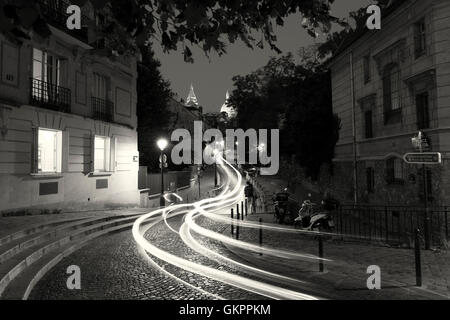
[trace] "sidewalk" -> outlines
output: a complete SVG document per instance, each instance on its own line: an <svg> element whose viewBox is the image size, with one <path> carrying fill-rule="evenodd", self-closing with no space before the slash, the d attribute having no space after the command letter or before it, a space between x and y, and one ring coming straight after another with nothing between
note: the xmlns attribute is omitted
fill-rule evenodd
<svg viewBox="0 0 450 320"><path fill-rule="evenodd" d="M319 272L319 262L303 261L292 260L263 256L233 247L228 247L231 253L246 262L256 267L301 280L310 281L311 289L315 292L322 293L322 297L333 299L450 299L450 251L421 251L422 257L422 287L416 287L414 250L408 249L401 249L377 246L371 244L346 241L328 238L323 241L324 258L333 260L325 263L324 272ZM263 246L310 254L318 255L319 246L317 237L307 235L269 231L263 231ZM258 187L266 196L278 191L285 186L283 181L274 177L258 177L257 182ZM367 285L367 279L371 276L367 272L367 268L373 265L379 266L381 270L381 290L368 290ZM239 240L259 244L259 230L241 228ZM246 220L257 221L262 218L265 223L274 223L273 214L265 213L249 214ZM225 233L231 233L228 227Z"/></svg>
<svg viewBox="0 0 450 320"><path fill-rule="evenodd" d="M294 278L311 282L315 291L322 292L325 297L333 299L450 299L450 253L445 251L437 252L422 250L422 263L423 285L420 289L415 287L415 267L414 250L397 249L350 243L338 240L328 239L323 242L324 258L332 260L331 262L325 262L324 273L319 272L319 262L301 261L262 256L232 247L228 248L232 253L256 267ZM309 254L318 255L318 240L312 237L298 234L263 231L263 244L270 247ZM368 277L367 268L372 265L378 265L381 270L381 284L382 290L368 290L366 285ZM259 240L259 230L240 228L240 240L257 244ZM256 221L261 217L265 223L272 223L272 215L266 214L248 215L247 220ZM230 232L229 227L226 232Z"/></svg>

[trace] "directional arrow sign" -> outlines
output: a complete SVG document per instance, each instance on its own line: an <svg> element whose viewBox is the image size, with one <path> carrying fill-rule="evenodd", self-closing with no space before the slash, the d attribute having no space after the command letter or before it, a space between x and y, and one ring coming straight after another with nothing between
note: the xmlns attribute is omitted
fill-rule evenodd
<svg viewBox="0 0 450 320"><path fill-rule="evenodd" d="M437 152L428 152L426 153L408 153L404 155L404 160L406 163L413 164L430 164L428 165L438 164L442 163L442 157L441 153Z"/></svg>

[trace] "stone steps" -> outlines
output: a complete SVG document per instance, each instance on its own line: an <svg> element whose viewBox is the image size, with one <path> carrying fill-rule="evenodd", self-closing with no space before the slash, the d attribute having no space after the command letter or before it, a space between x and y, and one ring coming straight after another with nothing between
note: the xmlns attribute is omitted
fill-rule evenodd
<svg viewBox="0 0 450 320"><path fill-rule="evenodd" d="M26 249L44 242L48 240L56 237L62 233L72 230L75 230L82 227L92 225L92 224L110 220L112 217L104 217L102 218L95 218L78 220L74 222L70 222L57 227L53 229L43 229L43 231L38 231L30 234L18 239L12 241L0 247L0 265L17 254L18 254Z"/></svg>
<svg viewBox="0 0 450 320"><path fill-rule="evenodd" d="M71 219L66 219L49 222L41 223L42 224L37 224L28 228L18 231L12 234L6 236L0 239L0 246L6 245L7 244L15 240L17 240L30 235L35 234L42 231L50 229L53 227L67 223L71 222L75 222L75 221L84 219L86 218L73 218Z"/></svg>
<svg viewBox="0 0 450 320"><path fill-rule="evenodd" d="M20 276L15 279L2 295L2 299L7 300L26 300L35 286L44 275L64 258L68 256L77 250L88 244L88 242L102 236L130 229L134 225L134 221L129 223L124 224L98 231L89 235L84 238L74 242L69 243L63 246L58 250L52 252L46 255L30 267L25 270Z"/></svg>
<svg viewBox="0 0 450 320"><path fill-rule="evenodd" d="M76 222L67 221L67 225L62 225L49 232L44 232L41 234L34 234L35 238L21 237L24 241L20 243L10 242L9 245L10 249L2 252L7 252L15 248L20 248L15 253L7 258L4 262L0 264L0 297L3 299L26 299L34 286L41 277L63 258L81 247L91 240L110 233L124 230L130 228L139 214L134 213L127 215L88 219ZM48 230L38 228L37 230Z"/></svg>

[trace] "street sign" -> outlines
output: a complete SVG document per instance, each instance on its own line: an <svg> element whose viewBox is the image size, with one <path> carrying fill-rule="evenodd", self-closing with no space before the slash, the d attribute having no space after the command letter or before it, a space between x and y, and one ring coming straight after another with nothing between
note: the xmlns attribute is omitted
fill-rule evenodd
<svg viewBox="0 0 450 320"><path fill-rule="evenodd" d="M167 156L168 155L164 154L162 159L161 155L159 158L159 162L162 163L160 162L167 163Z"/></svg>
<svg viewBox="0 0 450 320"><path fill-rule="evenodd" d="M164 163L164 168L168 168L168 164L166 163ZM159 167L160 169L162 164L160 162Z"/></svg>
<svg viewBox="0 0 450 320"><path fill-rule="evenodd" d="M442 157L441 153L437 152L426 152L424 153L408 153L404 155L404 160L406 163L413 164L426 164L430 165L443 163L442 162Z"/></svg>

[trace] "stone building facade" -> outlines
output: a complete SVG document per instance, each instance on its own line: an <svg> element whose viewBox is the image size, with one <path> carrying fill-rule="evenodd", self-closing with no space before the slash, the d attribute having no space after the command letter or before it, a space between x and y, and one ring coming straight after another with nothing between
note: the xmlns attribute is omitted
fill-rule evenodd
<svg viewBox="0 0 450 320"><path fill-rule="evenodd" d="M356 158L357 178L356 188L359 203L412 205L424 203L424 180L429 191L429 199L433 205L449 204L450 180L450 2L445 0L406 0L382 17L382 29L362 32L358 37L342 48L331 60L330 67L332 76L333 110L340 117L342 126L334 160L332 181L329 186L337 196L347 202L354 200L354 164ZM431 147L430 151L441 152L444 163L426 167L424 179L422 166L404 163L403 157L405 153L414 152L411 140L420 130L428 137Z"/></svg>
<svg viewBox="0 0 450 320"><path fill-rule="evenodd" d="M49 6L66 2L41 2L41 9L49 16L51 37L41 38L35 33L30 40L13 43L0 34L0 133L0 212L27 209L47 209L77 210L139 204L138 180L138 163L136 103L137 98L136 87L137 71L135 58L131 56L111 56L97 55L96 47L86 29L73 33L57 21L65 22L65 7L60 5L53 7ZM87 16L82 18L96 20L94 8L86 7L82 10ZM108 48L103 44L102 52Z"/></svg>

